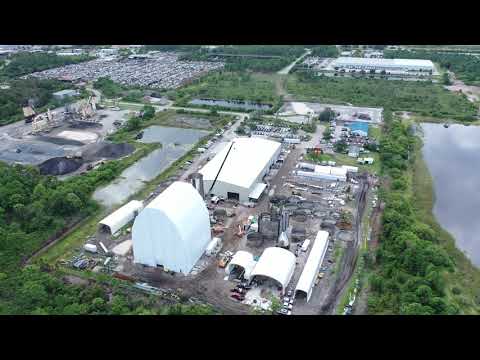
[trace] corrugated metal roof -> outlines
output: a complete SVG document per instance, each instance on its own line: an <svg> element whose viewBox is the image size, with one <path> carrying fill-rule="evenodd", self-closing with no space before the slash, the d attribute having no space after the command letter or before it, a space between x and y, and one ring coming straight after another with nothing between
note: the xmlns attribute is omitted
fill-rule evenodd
<svg viewBox="0 0 480 360"><path fill-rule="evenodd" d="M417 59L393 59L371 58L349 57L338 57L331 66L359 65L373 66L386 67L392 66L393 67L408 67L412 66L417 67L430 67L433 69L434 66L431 60Z"/></svg>
<svg viewBox="0 0 480 360"><path fill-rule="evenodd" d="M217 180L223 182L246 188L250 188L266 165L280 148L281 144L279 142L258 138L237 138L233 140L234 144L222 168ZM204 180L214 180L224 160L232 142L230 142L211 160L199 171L203 176Z"/></svg>

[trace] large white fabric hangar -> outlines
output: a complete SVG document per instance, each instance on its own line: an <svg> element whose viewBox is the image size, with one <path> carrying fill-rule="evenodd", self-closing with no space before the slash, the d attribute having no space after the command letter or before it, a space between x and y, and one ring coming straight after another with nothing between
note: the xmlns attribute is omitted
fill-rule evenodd
<svg viewBox="0 0 480 360"><path fill-rule="evenodd" d="M262 283L270 282L280 288L283 295L286 288L290 282L294 272L296 263L296 256L291 252L279 247L270 247L265 249L252 271L250 275L250 281L256 281Z"/></svg>
<svg viewBox="0 0 480 360"><path fill-rule="evenodd" d="M202 255L211 240L209 214L203 199L195 188L189 183L177 181L173 183L152 201L136 218L132 230L134 262L150 266L161 266L172 271L188 274Z"/></svg>
<svg viewBox="0 0 480 360"><path fill-rule="evenodd" d="M204 192L242 202L254 201L258 199L266 186L263 182L263 177L268 173L270 168L277 160L281 150L281 145L279 142L268 140L261 138L235 138L232 142L228 143L222 150L199 171L203 178Z"/></svg>

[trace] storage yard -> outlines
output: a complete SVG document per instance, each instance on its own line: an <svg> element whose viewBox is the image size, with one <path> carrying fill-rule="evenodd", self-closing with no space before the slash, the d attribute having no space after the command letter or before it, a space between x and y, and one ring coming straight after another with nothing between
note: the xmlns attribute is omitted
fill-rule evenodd
<svg viewBox="0 0 480 360"><path fill-rule="evenodd" d="M274 312L280 314L333 314L354 271L360 243L365 240L362 219L368 199L372 198L375 186L375 177L352 166L314 165L306 159L307 152L314 148L323 131L323 126L319 126L313 140L294 144L254 138L235 138L232 131L239 125L238 121L230 129L221 132L182 170L160 184L150 196L115 212L100 223L97 231L71 259L62 259L62 264L76 268L107 273L158 293L197 298L212 305L225 314L249 314L253 312ZM242 178L227 175L241 170ZM254 165L252 172L245 172L246 164ZM241 151L243 142L248 151ZM267 130L263 137L269 138Z"/></svg>
<svg viewBox="0 0 480 360"><path fill-rule="evenodd" d="M94 115L86 121L79 119L69 119L64 107L50 111L50 116L54 119L50 125L48 119L41 119L28 123L22 121L9 125L3 126L0 130L0 160L11 164L15 163L33 165L43 165L46 174L59 175L70 173L75 170L84 171L88 165L101 160L121 157L127 155L133 151L133 147L125 146L121 144L110 144L103 140L117 128L116 124L122 124L128 118L128 111L117 111L108 109L96 110ZM75 167L76 162L81 165L72 170L71 166Z"/></svg>
<svg viewBox="0 0 480 360"><path fill-rule="evenodd" d="M31 76L43 79L63 79L67 78L76 81L92 81L102 77L108 77L112 80L123 85L149 87L163 89L174 89L209 72L223 68L224 62L184 61L178 61L179 54L173 53L157 53L157 54L141 57L137 57L122 59L98 59L78 64L73 64L58 68L51 69L31 74Z"/></svg>

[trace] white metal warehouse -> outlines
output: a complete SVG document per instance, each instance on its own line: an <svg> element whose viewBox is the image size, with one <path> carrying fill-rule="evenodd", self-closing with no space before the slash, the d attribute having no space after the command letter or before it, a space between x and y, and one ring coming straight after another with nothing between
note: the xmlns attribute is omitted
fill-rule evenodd
<svg viewBox="0 0 480 360"><path fill-rule="evenodd" d="M150 266L161 265L170 270L186 274L190 272L205 250L211 239L209 214L205 204L198 192L190 183L182 182L174 182L147 206L137 217L134 223L132 231L134 262Z"/></svg>
<svg viewBox="0 0 480 360"><path fill-rule="evenodd" d="M306 297L307 303L311 296L317 275L318 274L325 256L328 246L328 242L329 232L320 230L317 235L302 273L295 289L296 297L303 295Z"/></svg>
<svg viewBox="0 0 480 360"><path fill-rule="evenodd" d="M332 68L338 67L339 68L367 70L378 70L409 71L430 71L434 72L435 68L431 60L415 59L391 59L371 58L349 57L339 57L330 64Z"/></svg>
<svg viewBox="0 0 480 360"><path fill-rule="evenodd" d="M137 214L141 211L143 207L142 201L132 200L99 222L103 230L109 232L110 234L114 234L129 222L133 220Z"/></svg>
<svg viewBox="0 0 480 360"><path fill-rule="evenodd" d="M297 168L302 168L311 170L313 171L307 171L297 170L296 173L297 176L309 177L309 178L329 180L338 181L346 181L347 175L347 169L342 167L327 166L317 165L306 163L299 163Z"/></svg>
<svg viewBox="0 0 480 360"><path fill-rule="evenodd" d="M252 271L250 275L250 280L252 281L256 278L266 278L273 279L277 284L281 285L282 291L283 294L291 279L295 269L296 261L295 255L291 252L282 248L276 247L270 247L265 249Z"/></svg>
<svg viewBox="0 0 480 360"><path fill-rule="evenodd" d="M203 176L203 181L206 194L214 182L216 182L210 193L218 196L222 196L227 199L239 200L241 202L246 202L261 195L260 189L266 188L262 184L263 177L268 173L270 166L276 162L281 150L281 143L261 138L237 138L228 144L222 150L199 171Z"/></svg>

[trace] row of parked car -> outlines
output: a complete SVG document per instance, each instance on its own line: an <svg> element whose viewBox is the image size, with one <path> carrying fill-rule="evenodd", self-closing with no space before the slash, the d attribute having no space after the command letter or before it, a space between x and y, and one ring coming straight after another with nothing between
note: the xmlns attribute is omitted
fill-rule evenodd
<svg viewBox="0 0 480 360"><path fill-rule="evenodd" d="M57 68L45 70L31 75L40 78L61 79L67 76L81 79L87 81L95 80L101 77L108 77L114 81L123 85L134 86L148 86L158 88L172 89L178 87L187 81L198 77L207 72L220 69L224 67L224 62L188 61L178 61L178 54L169 52L164 52L151 57L140 59L114 59L107 61L104 59L97 59L90 61L76 64L72 64Z"/></svg>

